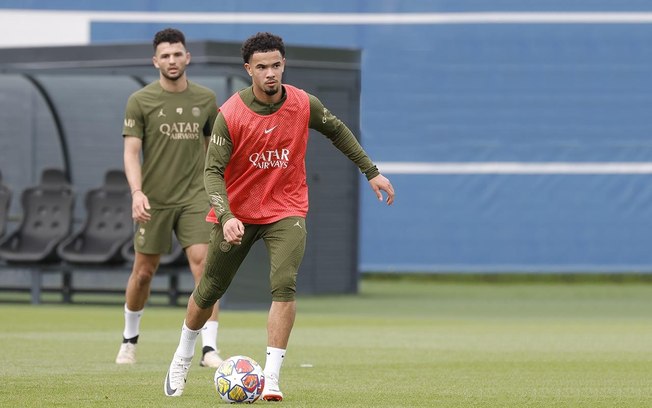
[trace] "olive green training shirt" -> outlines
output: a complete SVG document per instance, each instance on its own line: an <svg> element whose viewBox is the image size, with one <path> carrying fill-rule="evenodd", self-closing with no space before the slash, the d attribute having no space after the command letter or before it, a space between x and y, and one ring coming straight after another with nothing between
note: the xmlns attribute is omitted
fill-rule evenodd
<svg viewBox="0 0 652 408"><path fill-rule="evenodd" d="M217 114L217 105L214 91L190 81L183 92L167 92L161 86L158 80L133 93L129 98L126 108L123 130L123 136L139 137L142 141L142 192L147 195L151 208L159 209L183 206L195 202L206 202L207 198L203 181L203 171L205 162L206 142L205 137L209 136Z"/></svg>
<svg viewBox="0 0 652 408"><path fill-rule="evenodd" d="M213 127L212 138L222 138L220 145L213 143L209 143L204 172L204 181L206 190L214 207L220 223L223 224L234 216L231 212L228 201L224 176L225 170L231 156L233 146L227 125L223 115L219 113ZM317 97L308 93L310 105L310 114L309 127L323 134L344 154L355 163L368 180L373 178L380 174L377 168L373 163L348 127L325 107ZM281 108L287 97L284 89L282 99L274 104L265 104L256 99L253 92L253 85L240 91L239 94L246 106L259 115L270 115Z"/></svg>

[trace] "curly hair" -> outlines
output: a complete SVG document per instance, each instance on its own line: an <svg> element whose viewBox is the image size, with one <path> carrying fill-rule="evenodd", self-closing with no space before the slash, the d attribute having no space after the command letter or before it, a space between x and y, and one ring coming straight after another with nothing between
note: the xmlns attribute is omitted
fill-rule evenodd
<svg viewBox="0 0 652 408"><path fill-rule="evenodd" d="M243 44L241 51L244 62L248 64L252 55L257 52L262 52L279 51L284 58L285 56L285 46L281 37L267 32L260 32L248 38Z"/></svg>
<svg viewBox="0 0 652 408"><path fill-rule="evenodd" d="M153 40L153 45L154 51L160 43L167 42L171 44L177 43L181 43L185 48L185 37L183 33L179 30L172 28L166 28L156 33Z"/></svg>

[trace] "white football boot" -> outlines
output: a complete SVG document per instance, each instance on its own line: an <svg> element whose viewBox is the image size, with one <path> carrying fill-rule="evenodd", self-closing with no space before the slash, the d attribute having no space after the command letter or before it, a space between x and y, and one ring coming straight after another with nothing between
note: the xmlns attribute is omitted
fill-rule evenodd
<svg viewBox="0 0 652 408"><path fill-rule="evenodd" d="M223 360L220 356L218 351L212 349L204 353L200 362L200 366L204 367L215 368L219 367Z"/></svg>
<svg viewBox="0 0 652 408"><path fill-rule="evenodd" d="M278 381L278 377L272 374L269 375L265 374L265 383L261 398L266 401L283 401L283 395L279 388Z"/></svg>
<svg viewBox="0 0 652 408"><path fill-rule="evenodd" d="M122 343L115 361L117 365L118 364L136 364L136 344L127 342L128 343Z"/></svg>
<svg viewBox="0 0 652 408"><path fill-rule="evenodd" d="M165 378L164 385L164 392L166 396L181 396L184 390L192 358L184 358L180 357L175 354Z"/></svg>

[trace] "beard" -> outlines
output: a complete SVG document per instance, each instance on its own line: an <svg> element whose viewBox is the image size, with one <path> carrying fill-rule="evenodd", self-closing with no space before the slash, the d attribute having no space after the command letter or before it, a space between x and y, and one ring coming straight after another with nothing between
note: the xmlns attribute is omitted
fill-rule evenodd
<svg viewBox="0 0 652 408"><path fill-rule="evenodd" d="M274 85L276 86L270 88L268 87L264 89L264 91L268 96L272 96L278 93L280 88L280 86L278 85Z"/></svg>
<svg viewBox="0 0 652 408"><path fill-rule="evenodd" d="M183 75L185 71L185 70L178 69L175 75L171 75L166 72L162 71L161 72L162 75L167 79L173 81L175 81L181 78Z"/></svg>

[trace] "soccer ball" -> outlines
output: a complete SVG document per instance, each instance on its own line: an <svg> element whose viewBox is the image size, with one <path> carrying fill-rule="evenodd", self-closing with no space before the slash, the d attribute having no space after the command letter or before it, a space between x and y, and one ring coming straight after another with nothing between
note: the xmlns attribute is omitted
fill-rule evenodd
<svg viewBox="0 0 652 408"><path fill-rule="evenodd" d="M252 403L256 401L262 393L264 387L265 379L263 370L257 362L246 356L239 355L230 357L224 360L217 369L214 378L216 389L223 401L231 403Z"/></svg>

